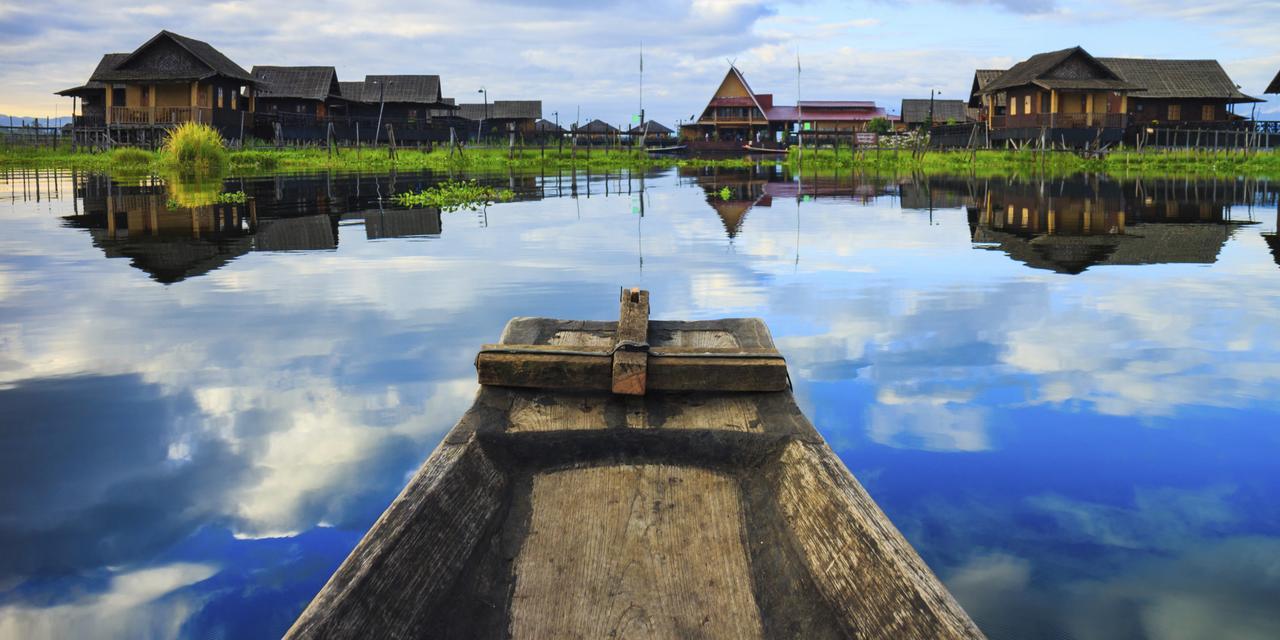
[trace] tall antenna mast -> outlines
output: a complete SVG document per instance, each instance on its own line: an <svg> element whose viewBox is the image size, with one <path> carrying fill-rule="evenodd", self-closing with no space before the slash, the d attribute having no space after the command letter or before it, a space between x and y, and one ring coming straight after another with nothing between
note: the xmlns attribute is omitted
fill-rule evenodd
<svg viewBox="0 0 1280 640"><path fill-rule="evenodd" d="M797 72L796 76L797 88L797 106L798 128L799 160L803 162L803 134L804 126L800 85L801 68L799 52L797 47L796 52Z"/></svg>

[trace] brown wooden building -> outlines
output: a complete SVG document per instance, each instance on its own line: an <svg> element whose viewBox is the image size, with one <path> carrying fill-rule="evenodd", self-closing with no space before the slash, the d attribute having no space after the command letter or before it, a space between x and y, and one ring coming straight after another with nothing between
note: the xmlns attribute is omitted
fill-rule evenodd
<svg viewBox="0 0 1280 640"><path fill-rule="evenodd" d="M225 137L235 137L243 121L242 113L254 111L257 81L245 70L209 44L167 31L162 31L130 53L106 54L84 85L57 92L61 95L81 99L82 105L76 127L110 127L117 130L133 128L153 130L191 121L207 123L219 128Z"/></svg>
<svg viewBox="0 0 1280 640"><path fill-rule="evenodd" d="M466 121L470 132L474 133L482 128L484 136L503 136L510 132L526 135L535 133L535 124L542 116L542 104L540 100L498 100L487 103L461 103L457 105L457 117Z"/></svg>
<svg viewBox="0 0 1280 640"><path fill-rule="evenodd" d="M1126 81L1139 87L1128 94L1126 114L1135 126L1148 126L1152 124L1179 126L1193 126L1236 119L1229 109L1235 104L1260 102L1260 100L1242 93L1216 60L1180 60L1125 58L1099 58L1098 60L1111 69Z"/></svg>
<svg viewBox="0 0 1280 640"><path fill-rule="evenodd" d="M410 122L429 121L433 112L442 111L451 111L456 108L441 95L440 75L367 75L363 82L339 82L340 96L348 102L350 115L374 118L381 116L384 121L397 121Z"/></svg>
<svg viewBox="0 0 1280 640"><path fill-rule="evenodd" d="M923 99L903 99L901 104L900 119L905 128L916 128L933 124L962 124L973 120L969 108L964 100Z"/></svg>
<svg viewBox="0 0 1280 640"><path fill-rule="evenodd" d="M1128 58L1095 58L1079 46L1035 55L993 78L990 69L975 73L971 103L980 99L982 117L989 127L993 141L1045 139L1069 144L1119 142L1127 129L1154 124L1165 126L1204 125L1232 120L1231 105L1259 101L1240 92L1220 64L1213 60L1171 60Z"/></svg>
<svg viewBox="0 0 1280 640"><path fill-rule="evenodd" d="M335 68L330 66L264 66L254 65L251 73L259 84L256 107L257 111L292 114L321 118L334 114L345 114L347 101L342 96Z"/></svg>

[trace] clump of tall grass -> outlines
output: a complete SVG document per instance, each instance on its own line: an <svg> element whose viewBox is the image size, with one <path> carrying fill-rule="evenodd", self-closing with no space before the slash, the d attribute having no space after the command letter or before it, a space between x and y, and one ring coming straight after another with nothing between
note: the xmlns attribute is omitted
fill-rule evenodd
<svg viewBox="0 0 1280 640"><path fill-rule="evenodd" d="M145 150L131 147L121 147L113 150L110 155L110 160L113 165L125 165L134 166L150 164L153 158L153 154Z"/></svg>
<svg viewBox="0 0 1280 640"><path fill-rule="evenodd" d="M172 130L166 139L162 151L166 163L183 174L197 174L208 175L221 173L227 168L229 155L221 135L209 125L191 122L187 122Z"/></svg>

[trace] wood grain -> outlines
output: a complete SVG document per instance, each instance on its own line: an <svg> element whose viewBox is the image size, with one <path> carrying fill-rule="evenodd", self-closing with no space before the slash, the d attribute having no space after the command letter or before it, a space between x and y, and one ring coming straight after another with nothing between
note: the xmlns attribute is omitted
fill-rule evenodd
<svg viewBox="0 0 1280 640"><path fill-rule="evenodd" d="M606 399L597 395L549 394L539 394L535 396L521 396L514 400L510 414L508 432L514 433L529 432L545 432L567 430L603 429L607 426L605 413Z"/></svg>
<svg viewBox="0 0 1280 640"><path fill-rule="evenodd" d="M511 614L512 639L682 638L746 639L762 637L760 616L751 593L751 581L741 528L744 520L735 479L706 469L660 465L624 465L557 471L534 476L530 530L516 562L516 582Z"/></svg>
<svg viewBox="0 0 1280 640"><path fill-rule="evenodd" d="M706 429L750 432L759 433L763 432L754 398L743 395L698 395L680 403L671 403L675 408L661 424L662 428L671 429Z"/></svg>
<svg viewBox="0 0 1280 640"><path fill-rule="evenodd" d="M615 351L612 358L612 370L611 391L616 394L631 395L644 395L646 391L648 353L628 351L621 348L628 344L647 345L649 316L650 312L648 291L631 289L621 291L619 320L615 336L619 350Z"/></svg>
<svg viewBox="0 0 1280 640"><path fill-rule="evenodd" d="M776 466L779 474L775 498L819 590L840 614L845 625L856 637L871 640L919 640L976 639L984 637L929 568L827 446L792 442L785 448Z"/></svg>

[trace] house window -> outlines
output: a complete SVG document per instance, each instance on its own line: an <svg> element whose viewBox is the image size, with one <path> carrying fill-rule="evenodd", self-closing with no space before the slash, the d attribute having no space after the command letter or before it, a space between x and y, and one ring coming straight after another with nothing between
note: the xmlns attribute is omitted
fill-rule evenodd
<svg viewBox="0 0 1280 640"><path fill-rule="evenodd" d="M233 110L238 109L238 99L237 101L238 95L234 91L231 95L231 107Z"/></svg>
<svg viewBox="0 0 1280 640"><path fill-rule="evenodd" d="M1028 95L1024 97L1024 113L1028 114L1032 114L1032 106L1031 97L1032 96Z"/></svg>
<svg viewBox="0 0 1280 640"><path fill-rule="evenodd" d="M1216 110L1214 105L1203 105L1201 119L1205 121L1211 121L1216 119Z"/></svg>
<svg viewBox="0 0 1280 640"><path fill-rule="evenodd" d="M295 112L301 114L306 112L305 105L304 105L299 104L295 106Z"/></svg>
<svg viewBox="0 0 1280 640"><path fill-rule="evenodd" d="M224 107L224 94L222 86L217 88L216 98L217 102L216 106L220 109Z"/></svg>
<svg viewBox="0 0 1280 640"><path fill-rule="evenodd" d="M141 106L150 106L150 86L141 86Z"/></svg>
<svg viewBox="0 0 1280 640"><path fill-rule="evenodd" d="M1015 97L1009 97L1009 105L1010 115L1017 115L1017 103Z"/></svg>
<svg viewBox="0 0 1280 640"><path fill-rule="evenodd" d="M1172 104L1168 106L1168 110L1167 119L1171 121L1177 121L1182 119L1181 112L1181 105L1176 104Z"/></svg>
<svg viewBox="0 0 1280 640"><path fill-rule="evenodd" d="M1051 110L1051 105L1050 94L1045 93L1041 93L1040 108L1040 112L1045 113L1049 113Z"/></svg>
<svg viewBox="0 0 1280 640"><path fill-rule="evenodd" d="M409 109L408 112L408 118L412 120L412 119L416 119L417 115L417 110L415 109Z"/></svg>

